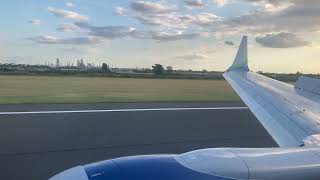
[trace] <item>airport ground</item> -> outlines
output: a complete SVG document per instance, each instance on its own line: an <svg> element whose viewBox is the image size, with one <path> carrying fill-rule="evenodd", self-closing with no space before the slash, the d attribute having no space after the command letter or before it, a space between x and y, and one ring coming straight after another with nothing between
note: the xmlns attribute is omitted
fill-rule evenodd
<svg viewBox="0 0 320 180"><path fill-rule="evenodd" d="M239 98L225 80L203 80L173 79L149 79L127 78L86 77L64 76L28 76L6 75L0 75L0 82L1 86L0 95L0 104L40 103L86 103L109 102L156 102L199 101L239 101Z"/></svg>
<svg viewBox="0 0 320 180"><path fill-rule="evenodd" d="M70 167L122 156L146 154L156 154L160 153L169 154L181 153L202 148L225 147L271 147L276 146L274 142L264 129L247 108L214 109L218 107L246 107L242 102L182 102L162 103L113 103L79 104L56 104L0 105L0 179L21 180L19 179L41 180L46 179L55 174ZM135 109L146 109L173 108L169 110L151 111L139 111ZM96 111L98 110L115 110L113 111ZM32 112L27 114L18 112ZM188 108L200 108L198 109L186 109ZM185 108L179 110L174 108Z"/></svg>

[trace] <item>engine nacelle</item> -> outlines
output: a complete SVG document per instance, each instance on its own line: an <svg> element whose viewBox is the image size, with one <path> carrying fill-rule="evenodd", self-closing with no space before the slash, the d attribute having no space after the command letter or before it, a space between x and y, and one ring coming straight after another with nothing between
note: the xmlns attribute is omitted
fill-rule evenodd
<svg viewBox="0 0 320 180"><path fill-rule="evenodd" d="M194 151L179 155L175 159L184 166L196 171L203 173L235 179L252 179L275 180L284 180L319 179L320 175L320 150L317 148L259 148L255 149L245 148L214 148L212 149L206 149Z"/></svg>
<svg viewBox="0 0 320 180"><path fill-rule="evenodd" d="M243 148L220 148L204 149L190 152L179 155L158 155L138 156L126 157L103 161L83 166L76 167L63 172L50 179L53 180L144 180L223 180L248 179L279 180L318 179L320 176L320 151L316 148L259 148L255 149Z"/></svg>

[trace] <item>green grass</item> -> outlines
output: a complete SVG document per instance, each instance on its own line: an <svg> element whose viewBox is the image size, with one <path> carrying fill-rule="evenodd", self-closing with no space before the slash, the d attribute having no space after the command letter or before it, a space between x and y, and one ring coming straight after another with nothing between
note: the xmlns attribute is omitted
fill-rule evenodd
<svg viewBox="0 0 320 180"><path fill-rule="evenodd" d="M238 101L239 98L226 82L222 80L186 80L164 79L109 78L87 77L53 76L18 76L2 75L0 78L0 104L38 103L72 103L105 102L139 102L162 101Z"/></svg>

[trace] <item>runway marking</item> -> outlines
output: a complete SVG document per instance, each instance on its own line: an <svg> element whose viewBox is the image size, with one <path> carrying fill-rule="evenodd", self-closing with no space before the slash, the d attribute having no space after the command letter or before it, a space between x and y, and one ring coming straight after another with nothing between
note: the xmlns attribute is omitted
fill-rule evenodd
<svg viewBox="0 0 320 180"><path fill-rule="evenodd" d="M0 112L0 115L11 115L30 114L58 114L77 113L92 113L111 112L134 112L153 111L178 111L197 110L235 110L248 109L248 107L218 107L198 108L194 108L190 107L192 108L154 108L134 109L108 109L88 110L79 110L51 111L31 111L11 112Z"/></svg>

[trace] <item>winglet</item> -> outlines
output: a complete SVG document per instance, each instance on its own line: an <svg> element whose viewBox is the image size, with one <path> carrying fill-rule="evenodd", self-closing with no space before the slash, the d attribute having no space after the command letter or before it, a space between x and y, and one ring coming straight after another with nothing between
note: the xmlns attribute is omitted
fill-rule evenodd
<svg viewBox="0 0 320 180"><path fill-rule="evenodd" d="M247 53L248 55L247 42L247 36L243 36L241 43L239 48L235 59L232 65L228 70L229 71L238 69L241 70L245 71L249 71L248 64L248 58Z"/></svg>

